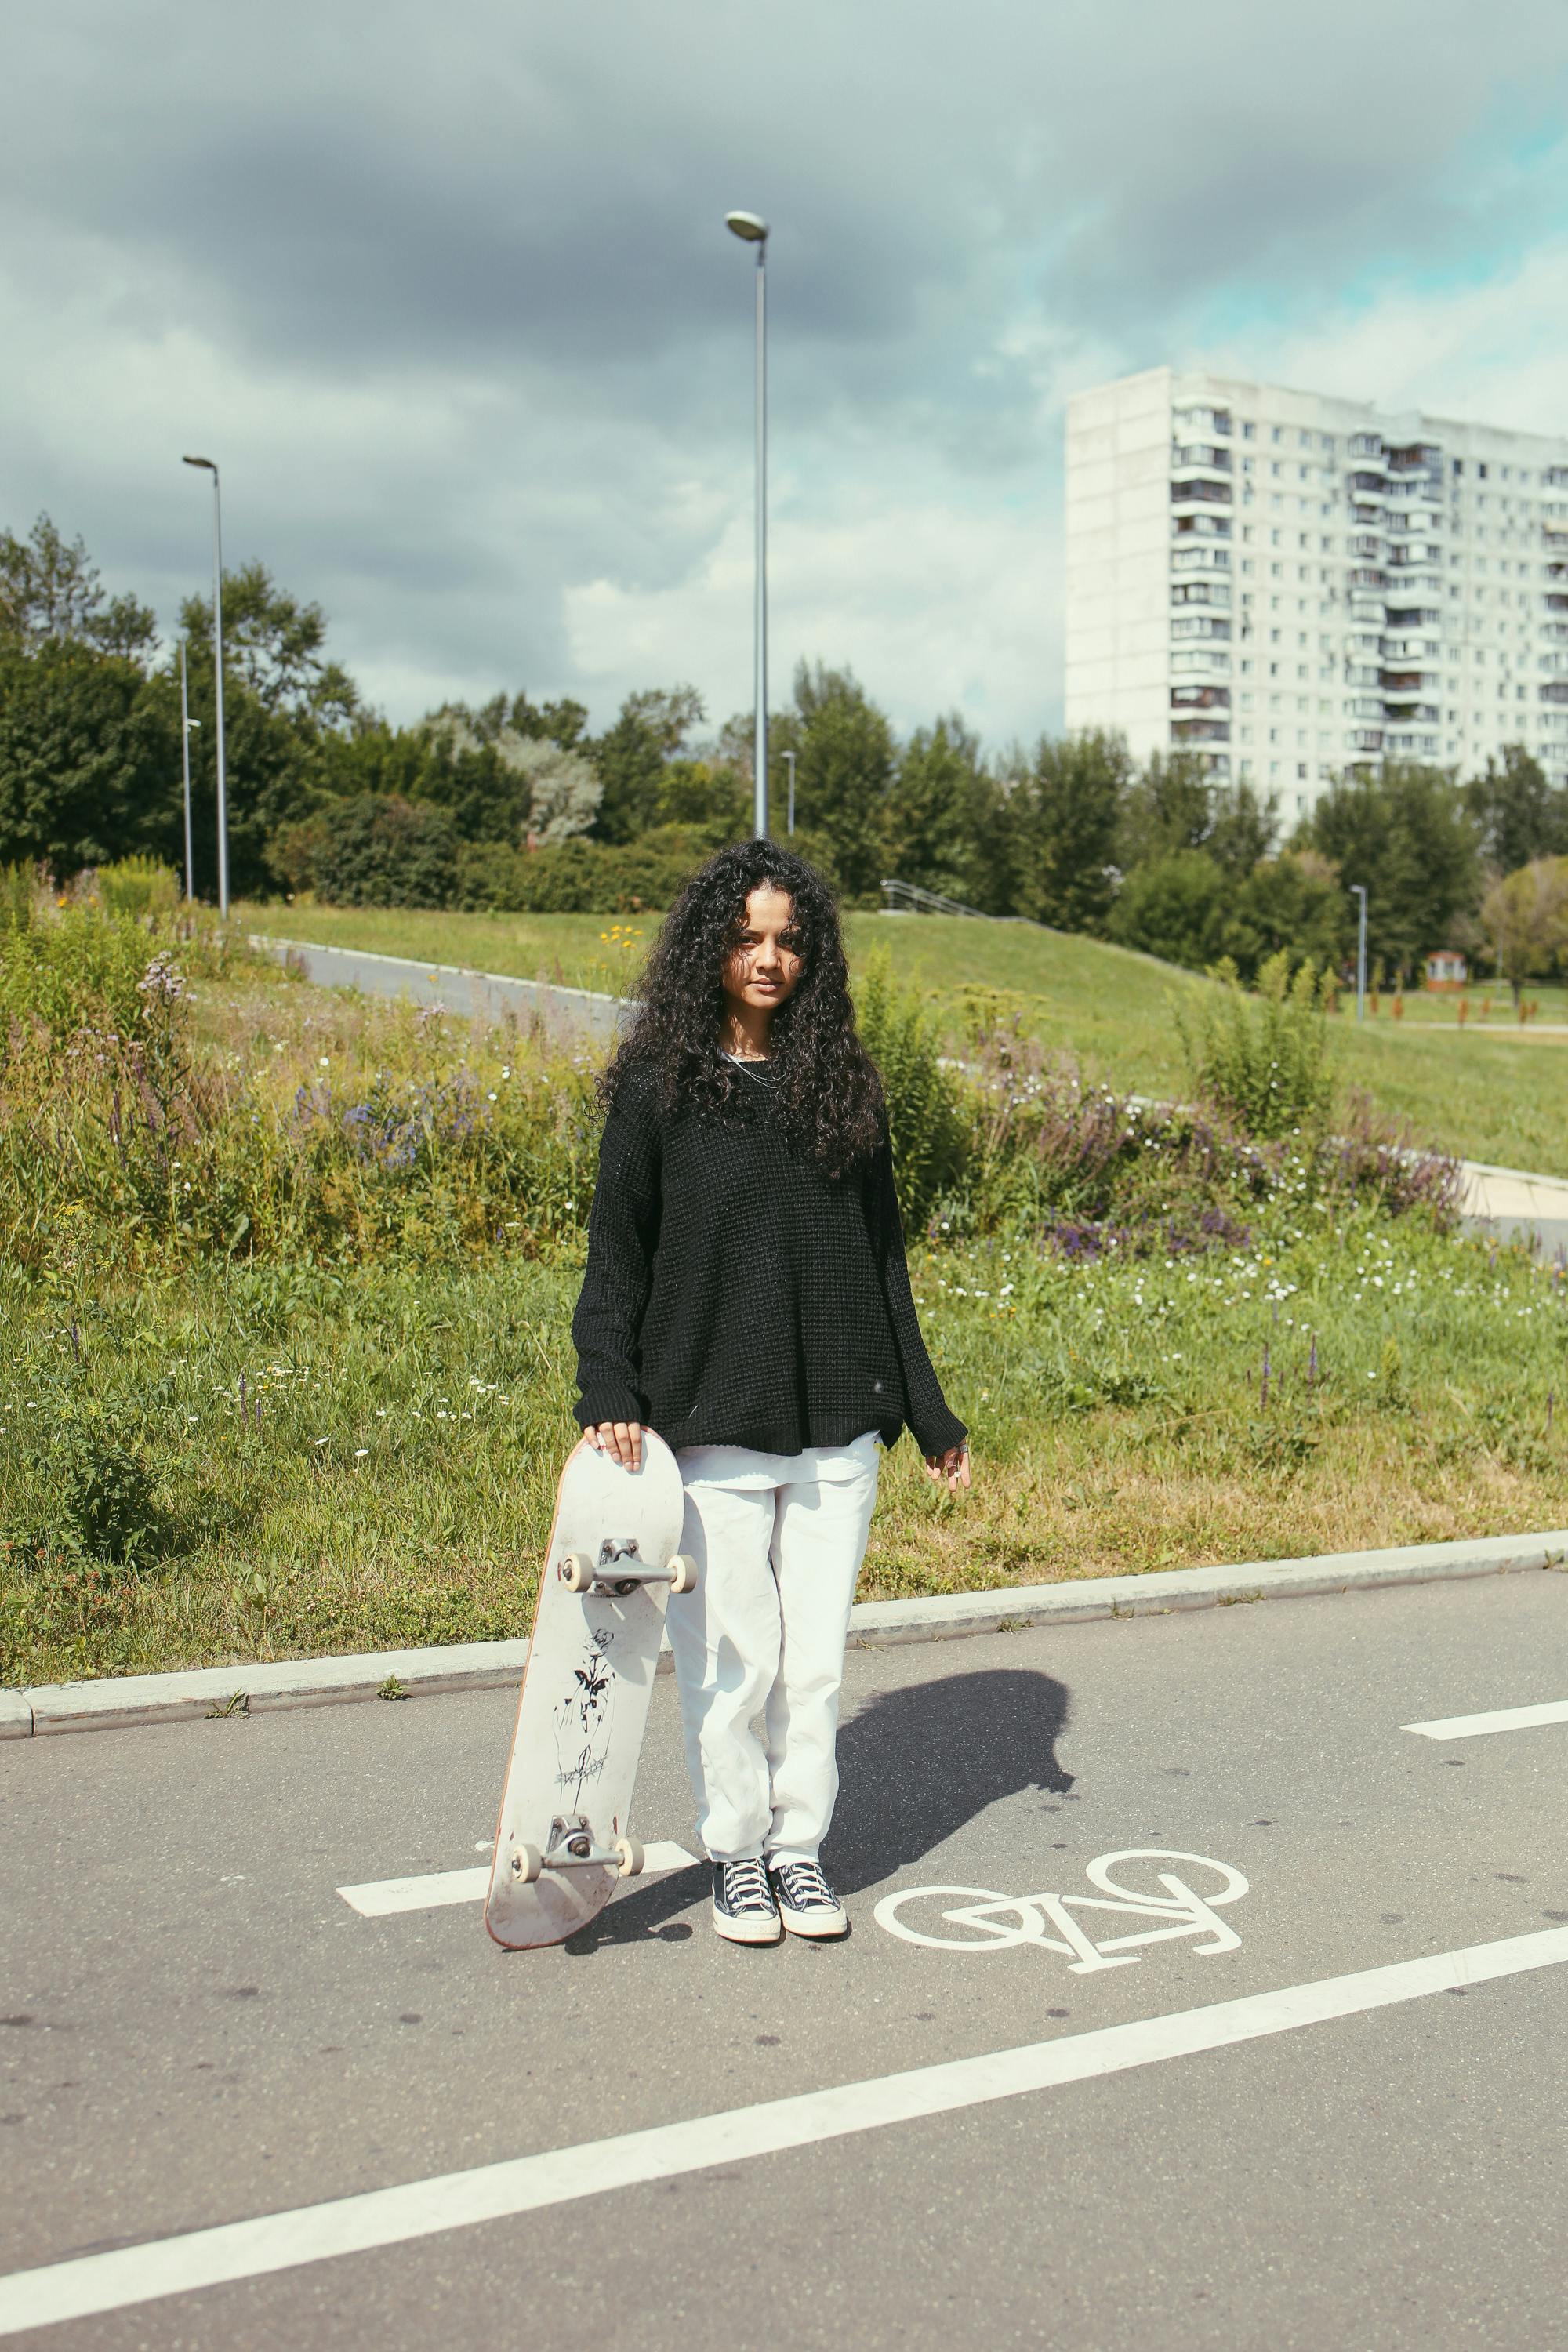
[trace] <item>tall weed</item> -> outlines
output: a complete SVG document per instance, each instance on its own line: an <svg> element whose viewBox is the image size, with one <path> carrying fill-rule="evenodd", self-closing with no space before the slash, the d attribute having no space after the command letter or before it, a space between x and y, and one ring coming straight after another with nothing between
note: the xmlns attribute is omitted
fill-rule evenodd
<svg viewBox="0 0 1568 2352"><path fill-rule="evenodd" d="M1319 977L1310 961L1302 962L1292 978L1289 951L1281 950L1261 967L1253 996L1243 990L1235 963L1227 957L1213 971L1218 989L1205 995L1196 1009L1177 1003L1173 1015L1197 1096L1258 1141L1268 1141L1301 1132L1321 1132L1334 1096L1327 1024L1333 986L1331 972Z"/></svg>

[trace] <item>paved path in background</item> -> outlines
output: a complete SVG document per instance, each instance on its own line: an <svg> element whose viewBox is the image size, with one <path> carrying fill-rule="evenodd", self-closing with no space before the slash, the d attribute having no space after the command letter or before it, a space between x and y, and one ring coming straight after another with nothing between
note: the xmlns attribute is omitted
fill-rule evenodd
<svg viewBox="0 0 1568 2352"><path fill-rule="evenodd" d="M1472 1226L1491 1230L1501 1239L1534 1235L1547 1256L1568 1248L1568 1181L1501 1167L1465 1161L1462 1211Z"/></svg>
<svg viewBox="0 0 1568 2352"><path fill-rule="evenodd" d="M1058 2352L1141 2352L1152 2344L1276 2352L1534 2352L1561 2335L1561 2217L1568 2189L1568 1866L1562 1832L1568 1748L1568 1575L1542 1575L1028 1632L850 1656L834 1864L854 1919L847 1945L736 1952L710 1933L668 1681L657 1688L637 1812L664 1866L561 1950L506 1956L486 1942L477 1899L512 1712L504 1692L135 1729L1 1748L0 2328L47 2308L81 2312L96 2280L117 2305L16 2336L39 2348L425 2347L433 2339L712 2351L786 2336L794 2347L1058 2347ZM170 2276L217 2281L153 2303L123 2301Z"/></svg>
<svg viewBox="0 0 1568 2352"><path fill-rule="evenodd" d="M537 1019L557 1035L606 1039L614 1034L624 1001L610 995L475 970L391 957L359 949L325 946L262 935L252 935L252 944L289 962L315 984L395 997L407 996L419 1004L438 1004L466 1016L491 1020L509 1014L527 1020Z"/></svg>

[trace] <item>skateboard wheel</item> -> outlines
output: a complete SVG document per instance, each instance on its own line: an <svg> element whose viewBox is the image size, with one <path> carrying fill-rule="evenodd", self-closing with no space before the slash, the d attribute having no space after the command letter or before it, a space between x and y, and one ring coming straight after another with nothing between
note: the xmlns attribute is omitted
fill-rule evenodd
<svg viewBox="0 0 1568 2352"><path fill-rule="evenodd" d="M628 1835L614 1842L614 1848L618 1857L618 1875L622 1877L635 1876L642 1874L645 1866L645 1852L640 1841Z"/></svg>
<svg viewBox="0 0 1568 2352"><path fill-rule="evenodd" d="M670 1562L670 1591L675 1593L683 1593L693 1590L698 1580L697 1562L689 1555L676 1555Z"/></svg>
<svg viewBox="0 0 1568 2352"><path fill-rule="evenodd" d="M514 1849L511 1863L513 1875L523 1883L532 1883L538 1880L542 1873L542 1862L540 1851L532 1845L522 1843Z"/></svg>
<svg viewBox="0 0 1568 2352"><path fill-rule="evenodd" d="M568 1590L574 1592L582 1592L587 1590L594 1580L595 1565L588 1556L581 1553L565 1555L560 1565L559 1575Z"/></svg>

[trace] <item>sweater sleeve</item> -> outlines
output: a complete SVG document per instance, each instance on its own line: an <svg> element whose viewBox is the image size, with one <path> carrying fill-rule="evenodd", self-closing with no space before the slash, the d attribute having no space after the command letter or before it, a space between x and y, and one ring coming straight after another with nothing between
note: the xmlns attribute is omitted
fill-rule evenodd
<svg viewBox="0 0 1568 2352"><path fill-rule="evenodd" d="M922 1338L910 1287L889 1142L886 1135L867 1173L867 1208L889 1318L903 1371L910 1428L923 1455L935 1457L963 1443L967 1428L949 1409Z"/></svg>
<svg viewBox="0 0 1568 2352"><path fill-rule="evenodd" d="M640 1329L650 1290L661 1211L661 1159L659 1125L651 1094L634 1083L625 1088L605 1119L589 1231L587 1265L572 1326L581 1394L574 1416L585 1429L605 1421L647 1421L648 1399L641 1377Z"/></svg>

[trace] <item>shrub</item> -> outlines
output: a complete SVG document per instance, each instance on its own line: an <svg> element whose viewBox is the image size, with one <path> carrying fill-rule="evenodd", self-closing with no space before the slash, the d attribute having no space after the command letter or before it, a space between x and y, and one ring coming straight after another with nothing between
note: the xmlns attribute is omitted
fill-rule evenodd
<svg viewBox="0 0 1568 2352"><path fill-rule="evenodd" d="M24 1555L43 1564L65 1556L132 1569L149 1564L161 1550L165 1531L163 1516L155 1502L151 1472L121 1412L96 1400L64 1391L39 1400L44 1420L42 1436L28 1448L37 1491L47 1497L48 1517L43 1524L17 1529L10 1539Z"/></svg>
<svg viewBox="0 0 1568 2352"><path fill-rule="evenodd" d="M389 795L365 794L345 802L333 813L330 831L312 858L318 895L330 903L350 906L445 908L456 901L458 875L458 844L453 820L445 809Z"/></svg>
<svg viewBox="0 0 1568 2352"><path fill-rule="evenodd" d="M484 844L467 845L459 854L458 902L469 909L563 913L634 913L668 906L694 868L723 843L722 830L692 825L661 826L626 845L601 844L576 838L531 852Z"/></svg>
<svg viewBox="0 0 1568 2352"><path fill-rule="evenodd" d="M143 1005L138 991L148 964L151 943L148 933L132 923L110 919L87 903L60 908L51 919L7 928L0 937L0 1012L15 1020L41 1022L58 1041L83 1025L126 1034L135 1029Z"/></svg>
<svg viewBox="0 0 1568 2352"><path fill-rule="evenodd" d="M97 868L97 890L105 909L112 917L132 919L172 915L181 898L181 884L174 869L153 856L134 856Z"/></svg>
<svg viewBox="0 0 1568 2352"><path fill-rule="evenodd" d="M916 995L892 985L890 959L883 948L868 958L858 1001L858 1034L882 1076L901 1205L906 1221L917 1226L926 1220L940 1197L961 1187L965 1176L972 1137L972 1108L958 1074L944 1065L936 1018Z"/></svg>
<svg viewBox="0 0 1568 2352"><path fill-rule="evenodd" d="M1303 962L1291 980L1289 954L1282 950L1269 959L1259 972L1256 997L1244 992L1234 962L1226 958L1213 974L1218 985L1194 1012L1178 1004L1173 1014L1198 1097L1235 1121L1250 1137L1262 1141L1286 1137L1299 1130L1321 1131L1329 1113L1333 1087L1325 1015L1333 981L1327 971L1320 982L1311 962Z"/></svg>

